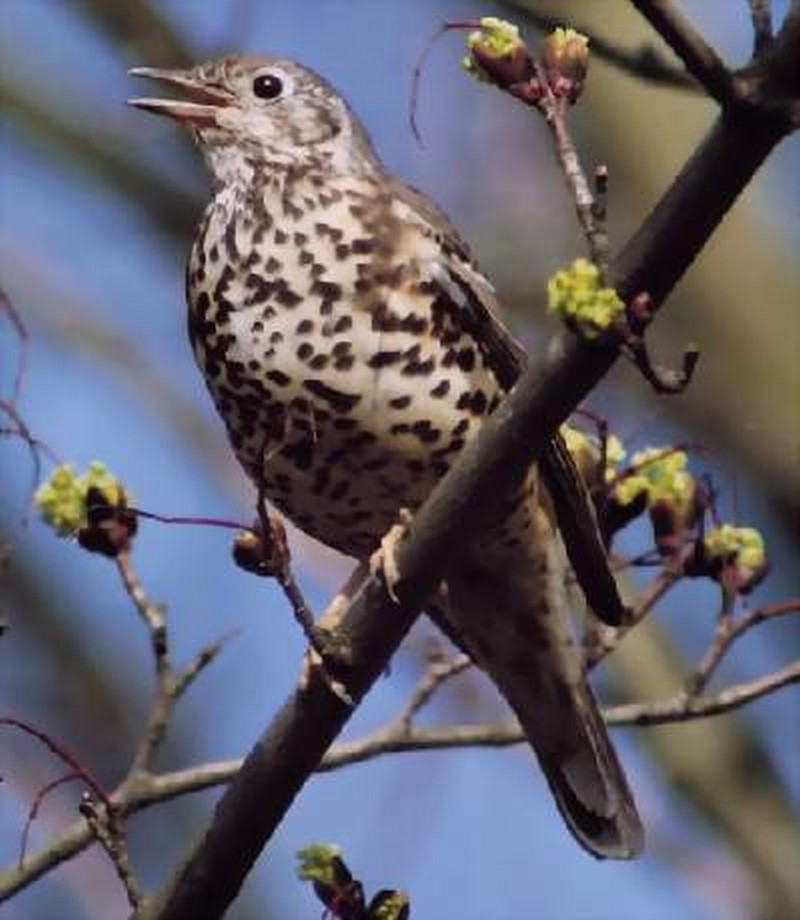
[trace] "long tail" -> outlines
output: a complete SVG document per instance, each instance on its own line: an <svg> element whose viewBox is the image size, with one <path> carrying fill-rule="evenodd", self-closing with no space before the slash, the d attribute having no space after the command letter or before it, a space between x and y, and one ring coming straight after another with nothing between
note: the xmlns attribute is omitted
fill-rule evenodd
<svg viewBox="0 0 800 920"><path fill-rule="evenodd" d="M503 554L492 559L477 554L448 576L449 599L440 610L448 633L464 646L479 666L487 672L516 715L538 759L565 822L580 844L598 858L631 859L643 849L643 830L629 786L584 673L579 652L574 643L564 593L565 562L558 538L543 543L539 540L524 553Z"/></svg>

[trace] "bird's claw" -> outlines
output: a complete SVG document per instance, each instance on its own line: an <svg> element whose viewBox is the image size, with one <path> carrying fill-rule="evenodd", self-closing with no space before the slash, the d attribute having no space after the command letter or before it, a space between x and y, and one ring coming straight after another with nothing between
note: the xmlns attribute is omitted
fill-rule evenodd
<svg viewBox="0 0 800 920"><path fill-rule="evenodd" d="M378 573L382 574L388 594L394 603L400 605L400 600L395 587L401 578L396 556L396 550L405 535L413 516L408 509L401 508L399 512L399 519L382 538L380 548L374 552L369 561L370 573L374 575Z"/></svg>

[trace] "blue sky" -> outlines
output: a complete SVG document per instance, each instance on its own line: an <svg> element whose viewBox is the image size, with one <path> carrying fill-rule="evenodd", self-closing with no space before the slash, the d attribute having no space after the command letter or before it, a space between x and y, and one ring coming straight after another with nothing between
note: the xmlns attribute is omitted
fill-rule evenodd
<svg viewBox="0 0 800 920"><path fill-rule="evenodd" d="M150 509L247 519L250 491L231 461L185 342L182 296L183 250L157 231L135 206L59 160L59 152L32 144L11 128L5 128L0 145L0 263L2 282L29 325L32 340L22 408L26 420L60 455L80 467L99 456L128 484L138 504ZM578 920L720 920L726 911L661 856L683 846L710 875L747 887L687 807L666 789L631 731L617 736L653 840L652 850L636 865L597 864L566 835L526 751L447 752L388 758L311 780L247 883L252 898L262 895L284 920L318 915L317 903L294 879L294 851L313 840L337 841L368 890L398 885L411 893L415 917ZM427 142L423 151L412 142L405 118L409 76L422 40L442 19L486 12L476 3L362 2L335 0L272 3L237 27L229 25L232 3L203 4L170 0L160 4L199 50L227 46L285 52L321 70L343 89L370 127L388 166L435 193L467 230L484 218L488 193L509 201L517 192L496 179L486 194L461 173L486 166L481 140L508 114L459 74L452 40L432 56L419 112ZM153 597L168 603L176 659L235 626L242 632L179 707L178 725L194 758L233 756L244 751L293 684L302 650L301 639L276 589L230 566L227 533L144 524L137 542L136 564ZM136 88L125 74L128 62L63 1L6 0L0 52L4 74L23 78L52 107L64 109L78 130L116 133L131 160L147 163L184 189L203 193L203 173L172 127L123 107ZM129 688L134 711L145 711L151 672L144 637L107 563L55 538L36 521L21 529L31 468L24 450L6 441L0 445L5 486L0 518L16 549L79 610L71 627L87 639L92 660ZM72 315L96 320L136 347L216 434L220 447L210 460L185 443L119 371L67 346L52 329L69 330ZM124 916L124 902L101 856L93 853L58 871L11 905L8 917L79 918L91 903L100 917ZM59 731L50 699L59 696L58 675L42 669L35 643L12 634L0 644L0 706ZM354 736L379 724L401 706L418 671L418 659L407 652L347 729ZM296 558L309 598L318 610L348 565L302 547ZM797 192L796 152L782 150L755 206L773 221L780 196ZM176 854L154 857L160 814L134 819L131 841L151 886ZM792 773L778 742L792 711L788 695L758 705L758 727L786 778ZM733 53L745 47L747 33L721 3L695 5L714 36ZM0 863L13 859L27 802L10 800L7 792L0 806ZM775 643L755 639L729 672L751 674L775 664ZM33 836L40 845L70 811L70 792L64 790ZM740 510L769 527L769 516L745 475L740 484ZM5 777L24 761L37 776L50 777L42 755L22 748L0 770ZM465 703L453 692L433 706L425 718L465 717ZM0 383L7 386L15 346L5 326L0 329ZM681 643L697 647L707 624L682 620ZM658 420L647 433L669 440L685 434ZM763 596L784 597L790 586L778 576ZM789 549L777 546L778 572L791 571ZM81 699L66 698L71 722L80 725ZM681 595L684 605L708 603L700 588ZM85 900L87 879L98 886L97 901ZM115 737L106 738L110 754L120 755ZM217 795L198 796L206 809ZM548 202L546 190L531 199Z"/></svg>

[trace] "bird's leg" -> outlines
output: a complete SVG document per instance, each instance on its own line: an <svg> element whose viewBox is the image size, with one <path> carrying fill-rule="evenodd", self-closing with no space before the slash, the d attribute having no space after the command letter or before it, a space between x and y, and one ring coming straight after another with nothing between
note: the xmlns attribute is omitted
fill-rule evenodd
<svg viewBox="0 0 800 920"><path fill-rule="evenodd" d="M390 598L397 604L401 603L394 587L400 580L400 574L396 559L396 548L402 540L413 517L412 513L407 508L401 508L398 513L398 520L381 539L380 547L370 556L369 567L370 574L382 573Z"/></svg>

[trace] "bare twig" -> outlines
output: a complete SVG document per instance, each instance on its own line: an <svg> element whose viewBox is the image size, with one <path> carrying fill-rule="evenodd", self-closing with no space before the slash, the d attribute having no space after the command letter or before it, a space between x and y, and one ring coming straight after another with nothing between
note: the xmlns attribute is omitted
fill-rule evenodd
<svg viewBox="0 0 800 920"><path fill-rule="evenodd" d="M26 857L30 831L35 820L46 797L55 789L70 782L83 780L83 775L76 771L70 771L49 782L37 791L32 803L21 835L18 862L18 867L22 867Z"/></svg>
<svg viewBox="0 0 800 920"><path fill-rule="evenodd" d="M708 94L724 106L734 99L734 87L732 75L716 51L695 28L678 10L670 0L630 0L633 4L648 21L683 62L689 72L705 89Z"/></svg>
<svg viewBox="0 0 800 920"><path fill-rule="evenodd" d="M772 41L773 31L771 0L747 0L750 10L754 36L753 53L754 58L763 52Z"/></svg>
<svg viewBox="0 0 800 920"><path fill-rule="evenodd" d="M30 344L28 331L17 309L6 293L0 288L0 311L5 312L15 332L19 342L19 353L12 391L11 405L16 406L21 394L27 366L28 353Z"/></svg>
<svg viewBox="0 0 800 920"><path fill-rule="evenodd" d="M430 664L415 688L407 705L392 723L401 731L410 732L415 717L445 682L456 676L474 664L468 655L461 654L453 657L447 657L441 656Z"/></svg>
<svg viewBox="0 0 800 920"><path fill-rule="evenodd" d="M97 798L107 804L111 801L100 783L87 769L74 754L44 731L23 720L7 716L0 716L0 726L4 725L14 727L35 738L69 768L70 772L80 775L83 780Z"/></svg>
<svg viewBox="0 0 800 920"><path fill-rule="evenodd" d="M606 284L609 254L608 238L605 225L605 182L601 180L603 199L599 207L596 201L567 124L568 100L564 97L558 97L554 94L541 64L535 59L533 63L543 96L539 105L545 114L545 119L553 137L557 160L573 197L578 220L585 237L591 260L598 267L602 283Z"/></svg>
<svg viewBox="0 0 800 920"><path fill-rule="evenodd" d="M168 664L166 670L159 675L157 693L129 771L129 777L150 770L168 730L176 704L203 670L212 663L235 633L232 632L203 647L185 668L175 673Z"/></svg>
<svg viewBox="0 0 800 920"><path fill-rule="evenodd" d="M141 890L131 868L123 824L115 810L93 800L90 795L85 794L81 800L80 811L92 833L109 857L125 890L130 906L136 910L142 899Z"/></svg>
<svg viewBox="0 0 800 920"><path fill-rule="evenodd" d="M593 623L584 641L586 668L591 669L611 653L636 625L642 622L655 606L681 578L680 571L665 567L650 583L642 593L624 624L619 627L610 627L600 623Z"/></svg>
<svg viewBox="0 0 800 920"><path fill-rule="evenodd" d="M733 602L723 588L723 600L722 609L712 641L709 647L687 682L687 692L690 696L702 693L721 662L735 642L754 627L767 621L800 611L800 598L774 604L758 607L736 619L733 614Z"/></svg>
<svg viewBox="0 0 800 920"><path fill-rule="evenodd" d="M166 621L163 607L150 601L133 568L129 553L126 551L119 554L114 558L126 592L132 601L137 612L147 628L158 677L160 682L167 679L169 673L168 644Z"/></svg>

